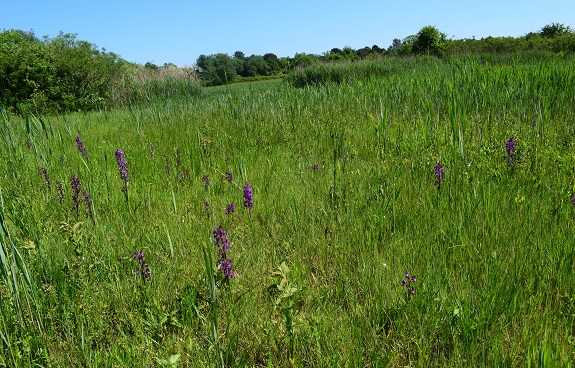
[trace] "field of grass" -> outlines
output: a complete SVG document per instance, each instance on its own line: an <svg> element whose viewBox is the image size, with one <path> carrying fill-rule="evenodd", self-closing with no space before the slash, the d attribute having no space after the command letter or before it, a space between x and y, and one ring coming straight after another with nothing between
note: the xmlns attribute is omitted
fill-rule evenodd
<svg viewBox="0 0 575 368"><path fill-rule="evenodd" d="M0 366L107 367L186 366L376 366L380 367L573 366L575 361L575 204L575 60L554 56L539 60L489 60L463 57L445 60L429 58L381 60L375 76L358 71L358 78L338 79L270 81L207 89L200 97L157 100L130 109L40 117L3 115L0 121L0 222L2 226L0 264ZM221 226L230 244L225 253L213 234ZM230 261L234 277L229 278L219 269L222 257ZM247 184L252 188L253 209L245 206ZM225 214L232 201L236 211Z"/></svg>

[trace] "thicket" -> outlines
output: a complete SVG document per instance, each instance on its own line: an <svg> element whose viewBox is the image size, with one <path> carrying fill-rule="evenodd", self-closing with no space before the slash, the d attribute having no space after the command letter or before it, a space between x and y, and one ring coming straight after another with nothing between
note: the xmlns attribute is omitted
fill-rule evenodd
<svg viewBox="0 0 575 368"><path fill-rule="evenodd" d="M56 38L44 37L40 39L31 31L5 30L0 33L0 107L21 114L25 112L47 113L94 110L116 106L122 106L148 100L154 96L173 96L179 94L196 94L201 92L193 71L171 66L155 69L148 68L127 62L114 53L101 50L94 44L76 39L76 35L60 33Z"/></svg>
<svg viewBox="0 0 575 368"><path fill-rule="evenodd" d="M126 62L113 53L99 50L89 42L77 40L73 34L60 34L54 38L37 38L33 32L25 32L17 30L11 30L0 33L0 103L5 107L18 111L34 109L38 110L65 111L88 110L102 107L110 103L110 89L122 80L121 76L126 73Z"/></svg>

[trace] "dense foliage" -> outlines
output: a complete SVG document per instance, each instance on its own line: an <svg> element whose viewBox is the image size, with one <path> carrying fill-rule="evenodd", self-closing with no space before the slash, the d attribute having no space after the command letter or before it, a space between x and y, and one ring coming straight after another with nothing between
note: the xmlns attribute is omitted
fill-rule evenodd
<svg viewBox="0 0 575 368"><path fill-rule="evenodd" d="M420 54L424 53L436 56L442 56L446 53L447 39L447 35L439 31L436 27L430 26L424 26L418 33L415 38L413 45L413 52Z"/></svg>
<svg viewBox="0 0 575 368"><path fill-rule="evenodd" d="M233 58L226 54L221 53L213 55L200 55L196 62L200 77L204 80L205 84L209 86L213 86L227 84L235 82L238 76L246 78L260 76L276 76L284 72L287 62L287 58L279 59L274 53L268 53L263 56L253 55L246 57L242 51L235 51Z"/></svg>
<svg viewBox="0 0 575 368"><path fill-rule="evenodd" d="M39 39L31 32L9 30L0 33L0 105L19 111L32 109L37 110L67 111L88 110L109 105L111 88L118 83L125 72L125 63L116 54L98 50L96 46L85 41L78 41L72 34L61 34L54 38Z"/></svg>
<svg viewBox="0 0 575 368"><path fill-rule="evenodd" d="M86 41L77 40L75 35L62 33L54 38L37 38L33 32L25 32L17 30L6 30L0 33L0 106L12 111L23 113L30 111L36 113L72 111L85 111L124 105L149 99L151 93L165 93L169 96L175 93L198 93L198 84L195 76L171 66L156 69L144 68L127 62L114 53L98 49L97 46Z"/></svg>

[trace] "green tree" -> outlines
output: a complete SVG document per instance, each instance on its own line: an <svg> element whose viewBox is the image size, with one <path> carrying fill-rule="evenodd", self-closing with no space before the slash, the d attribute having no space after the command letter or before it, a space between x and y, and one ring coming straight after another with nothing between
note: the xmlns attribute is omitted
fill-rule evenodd
<svg viewBox="0 0 575 368"><path fill-rule="evenodd" d="M159 67L155 64L151 62L146 62L144 66L144 67L148 69L157 70Z"/></svg>
<svg viewBox="0 0 575 368"><path fill-rule="evenodd" d="M308 66L318 62L318 57L315 55L303 53L296 53L294 56L294 60L293 62L295 66L302 67Z"/></svg>
<svg viewBox="0 0 575 368"><path fill-rule="evenodd" d="M543 27L539 33L542 37L548 38L552 38L565 35L571 33L573 33L573 31L569 26L565 26L564 24L557 23L553 23Z"/></svg>
<svg viewBox="0 0 575 368"><path fill-rule="evenodd" d="M235 51L232 58L241 60L245 59L245 54L241 51Z"/></svg>
<svg viewBox="0 0 575 368"><path fill-rule="evenodd" d="M268 64L269 68L269 74L272 75L278 74L282 69L281 65L280 67L280 62L278 58L275 54L271 53L267 53L263 55L264 61Z"/></svg>
<svg viewBox="0 0 575 368"><path fill-rule="evenodd" d="M388 47L387 52L390 55L398 55L400 50L402 46L402 42L401 39L395 38L394 38L391 45Z"/></svg>
<svg viewBox="0 0 575 368"><path fill-rule="evenodd" d="M334 61L343 60L345 57L344 51L338 48L333 48L328 52L324 53L323 57L329 61Z"/></svg>
<svg viewBox="0 0 575 368"><path fill-rule="evenodd" d="M436 27L432 26L425 26L419 31L415 37L412 51L415 53L425 53L437 56L443 56L446 50L447 38L446 34L439 31Z"/></svg>
<svg viewBox="0 0 575 368"><path fill-rule="evenodd" d="M356 50L356 55L361 59L366 59L369 55L373 53L373 52L371 48L366 46L364 48Z"/></svg>
<svg viewBox="0 0 575 368"><path fill-rule="evenodd" d="M377 45L373 45L371 49L372 51L373 52L379 54L384 54L385 50L386 49L381 48Z"/></svg>
<svg viewBox="0 0 575 368"><path fill-rule="evenodd" d="M243 72L239 74L245 77L251 77L259 75L264 76L269 74L270 68L268 64L262 56L256 55L251 55L244 60Z"/></svg>
<svg viewBox="0 0 575 368"><path fill-rule="evenodd" d="M359 58L354 49L349 46L345 46L342 51L344 55L345 59L352 60L358 60Z"/></svg>
<svg viewBox="0 0 575 368"><path fill-rule="evenodd" d="M200 55L197 60L196 64L200 70L199 71L202 78L207 85L219 85L228 84L234 82L238 74L238 64L237 60L232 59L229 55L222 53L207 56L205 55Z"/></svg>

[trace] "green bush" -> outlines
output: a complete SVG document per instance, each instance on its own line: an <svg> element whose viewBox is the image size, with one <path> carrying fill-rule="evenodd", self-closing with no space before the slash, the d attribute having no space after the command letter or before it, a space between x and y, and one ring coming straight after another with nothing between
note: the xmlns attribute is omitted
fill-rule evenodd
<svg viewBox="0 0 575 368"><path fill-rule="evenodd" d="M425 26L420 30L416 36L415 41L413 45L413 52L418 53L425 53L430 54L436 56L443 56L445 52L446 48L447 38L446 34L439 31L436 27L432 26Z"/></svg>
<svg viewBox="0 0 575 368"><path fill-rule="evenodd" d="M238 74L238 67L242 60L232 58L228 55L223 53L213 55L200 55L196 62L201 76L205 84L209 86L224 85L234 82Z"/></svg>
<svg viewBox="0 0 575 368"><path fill-rule="evenodd" d="M35 37L33 33L12 30L0 32L0 104L17 110L29 106L45 105L49 97L55 71L49 51L45 44Z"/></svg>
<svg viewBox="0 0 575 368"><path fill-rule="evenodd" d="M195 73L190 69L180 68L167 64L163 67L153 66L150 62L143 66L128 63L112 52L100 51L94 44L76 39L76 35L60 33L56 38L45 37L39 40L33 33L16 30L0 31L0 106L6 110L24 114L28 111L41 114L47 113L94 110L149 101L153 98L172 97L180 95L197 95L201 93L201 87Z"/></svg>
<svg viewBox="0 0 575 368"><path fill-rule="evenodd" d="M110 88L124 71L125 62L113 53L100 51L92 44L85 41L77 41L75 35L61 33L55 38L38 39L33 33L16 30L8 30L0 33L0 105L7 109L16 111L31 110L42 112L71 111L96 109L112 104L109 96Z"/></svg>

